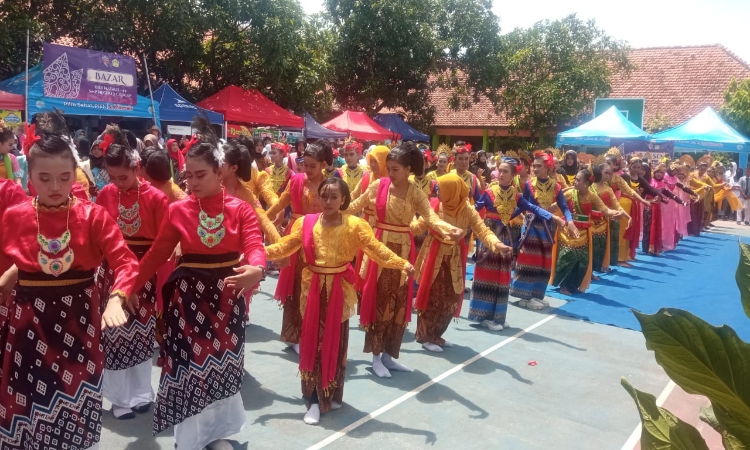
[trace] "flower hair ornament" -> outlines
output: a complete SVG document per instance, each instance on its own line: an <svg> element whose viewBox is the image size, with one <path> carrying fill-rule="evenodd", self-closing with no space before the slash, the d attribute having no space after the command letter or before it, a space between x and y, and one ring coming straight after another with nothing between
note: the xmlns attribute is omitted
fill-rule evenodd
<svg viewBox="0 0 750 450"><path fill-rule="evenodd" d="M30 149L35 143L42 138L36 134L36 125L34 124L29 125L28 123L24 123L24 133L26 137L24 141L23 151L24 155L28 158L29 157Z"/></svg>
<svg viewBox="0 0 750 450"><path fill-rule="evenodd" d="M281 152L285 157L288 153L290 148L288 144L281 142L275 142L271 144L271 148Z"/></svg>
<svg viewBox="0 0 750 450"><path fill-rule="evenodd" d="M555 164L554 157L552 154L544 152L545 151L539 151L534 154L535 159L541 159L546 167L551 170L554 169Z"/></svg>
<svg viewBox="0 0 750 450"><path fill-rule="evenodd" d="M470 143L466 143L466 144L459 146L455 146L454 144L453 150L456 154L471 153L472 151L472 147Z"/></svg>
<svg viewBox="0 0 750 450"><path fill-rule="evenodd" d="M356 150L358 154L362 154L363 148L363 147L361 143L354 140L349 140L345 142L344 147L343 146L344 151Z"/></svg>
<svg viewBox="0 0 750 450"><path fill-rule="evenodd" d="M107 153L109 147L115 142L115 137L111 134L107 134L102 138L102 142L99 144L99 148L101 149L103 156Z"/></svg>

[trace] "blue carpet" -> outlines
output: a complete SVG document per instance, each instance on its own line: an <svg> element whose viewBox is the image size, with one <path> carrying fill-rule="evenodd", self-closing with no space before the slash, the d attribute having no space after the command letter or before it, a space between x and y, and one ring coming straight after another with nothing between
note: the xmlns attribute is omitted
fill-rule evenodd
<svg viewBox="0 0 750 450"><path fill-rule="evenodd" d="M547 294L569 302L553 312L558 314L598 323L641 331L638 323L630 308L646 313L654 313L665 306L689 311L716 326L726 324L734 328L743 340L750 341L750 319L744 314L735 280L735 273L739 258L738 237L718 234L707 234L699 237L690 237L682 240L674 251L664 253L660 258L638 253L636 261L632 262L633 268L614 267L610 274L601 275L601 281L594 281L586 293L569 296L560 294L557 288L549 287Z"/></svg>

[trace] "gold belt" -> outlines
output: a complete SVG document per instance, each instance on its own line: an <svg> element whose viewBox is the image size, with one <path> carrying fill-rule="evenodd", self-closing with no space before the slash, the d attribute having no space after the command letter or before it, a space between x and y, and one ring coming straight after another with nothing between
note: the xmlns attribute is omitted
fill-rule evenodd
<svg viewBox="0 0 750 450"><path fill-rule="evenodd" d="M410 226L396 225L380 222L375 222L375 228L379 228L385 231L395 232L402 233L409 233L411 230Z"/></svg>
<svg viewBox="0 0 750 450"><path fill-rule="evenodd" d="M208 269L219 268L232 267L239 264L239 259L230 261L217 263L199 263L195 262L191 263L182 263L177 266L178 268L181 267L201 269Z"/></svg>
<svg viewBox="0 0 750 450"><path fill-rule="evenodd" d="M364 209L364 213L368 215L369 216L374 216L376 215L376 211L372 210Z"/></svg>
<svg viewBox="0 0 750 450"><path fill-rule="evenodd" d="M17 283L21 286L30 287L63 287L77 285L85 282L89 282L93 283L93 278L85 278L81 279L74 279L52 280L31 280L19 279Z"/></svg>
<svg viewBox="0 0 750 450"><path fill-rule="evenodd" d="M328 267L324 266L308 265L306 268L312 272L318 274L322 274L326 275L331 274L336 274L345 272L348 268L348 264L336 267Z"/></svg>

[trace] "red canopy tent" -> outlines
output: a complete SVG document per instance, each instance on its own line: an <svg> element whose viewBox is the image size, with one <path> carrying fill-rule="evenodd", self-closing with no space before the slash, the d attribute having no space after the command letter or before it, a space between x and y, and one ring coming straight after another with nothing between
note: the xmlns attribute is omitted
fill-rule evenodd
<svg viewBox="0 0 750 450"><path fill-rule="evenodd" d="M229 86L219 92L195 104L202 108L224 114L225 120L229 122L297 128L304 129L304 119L289 112L273 102L256 90L245 90L236 86Z"/></svg>
<svg viewBox="0 0 750 450"><path fill-rule="evenodd" d="M25 108L25 99L23 95L14 94L3 91L0 91L0 109L5 110L18 110L23 111Z"/></svg>
<svg viewBox="0 0 750 450"><path fill-rule="evenodd" d="M400 135L382 127L366 115L365 113L352 111L345 111L345 112L322 125L329 129L348 133L354 137L361 140L371 140L400 139Z"/></svg>

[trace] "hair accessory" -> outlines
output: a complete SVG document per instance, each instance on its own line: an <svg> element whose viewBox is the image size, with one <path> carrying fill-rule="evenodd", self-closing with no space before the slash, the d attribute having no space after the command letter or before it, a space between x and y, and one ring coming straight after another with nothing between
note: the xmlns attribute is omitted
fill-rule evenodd
<svg viewBox="0 0 750 450"><path fill-rule="evenodd" d="M362 154L363 148L362 144L361 143L356 141L357 140L347 140L344 144L344 151L356 150L359 154Z"/></svg>
<svg viewBox="0 0 750 450"><path fill-rule="evenodd" d="M289 150L289 145L283 142L275 142L271 144L271 148L283 152L281 153L285 156L288 154Z"/></svg>
<svg viewBox="0 0 750 450"><path fill-rule="evenodd" d="M107 134L102 138L102 142L99 145L99 147L102 151L103 155L107 155L106 154L108 150L109 146L115 142L115 137L111 134Z"/></svg>
<svg viewBox="0 0 750 450"><path fill-rule="evenodd" d="M589 176L589 181L593 183L595 181L595 177L593 174Z"/></svg>
<svg viewBox="0 0 750 450"><path fill-rule="evenodd" d="M466 144L459 146L455 146L454 145L453 150L456 154L471 153L472 149L472 147L470 143L466 143Z"/></svg>
<svg viewBox="0 0 750 450"><path fill-rule="evenodd" d="M35 124L28 125L30 124L24 122L24 133L26 137L24 141L23 153L28 157L29 155L30 149L37 141L42 138L36 134L36 128Z"/></svg>
<svg viewBox="0 0 750 450"><path fill-rule="evenodd" d="M535 159L542 159L544 163L544 164L549 170L554 169L555 164L553 155L550 154L542 151L539 151L534 154Z"/></svg>

